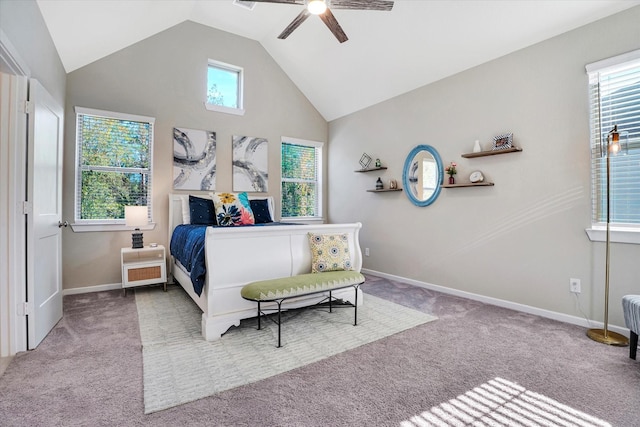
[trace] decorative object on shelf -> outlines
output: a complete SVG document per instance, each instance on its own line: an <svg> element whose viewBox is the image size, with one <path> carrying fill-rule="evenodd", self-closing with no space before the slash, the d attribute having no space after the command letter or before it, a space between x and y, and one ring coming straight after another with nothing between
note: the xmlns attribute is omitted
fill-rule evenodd
<svg viewBox="0 0 640 427"><path fill-rule="evenodd" d="M628 137L628 133L624 141L620 141L620 134L617 129L616 124L611 131L607 134L606 147L601 140L601 156L606 156L606 251L605 260L606 264L605 269L605 293L603 329L589 329L587 332L588 337L595 341L609 345L622 346L628 345L628 339L623 335L608 330L608 314L609 292L610 252L610 179L611 175L610 156L620 154L626 154L628 145L626 140Z"/></svg>
<svg viewBox="0 0 640 427"><path fill-rule="evenodd" d="M367 169L369 166L371 162L372 158L365 153L363 153L359 162L362 167L362 169Z"/></svg>
<svg viewBox="0 0 640 427"><path fill-rule="evenodd" d="M479 140L475 140L473 151L475 153L481 152L482 150Z"/></svg>
<svg viewBox="0 0 640 427"><path fill-rule="evenodd" d="M135 227L134 232L132 234L132 248L136 249L143 248L143 233L141 232L139 227L148 224L148 206L125 206L125 220L126 226Z"/></svg>
<svg viewBox="0 0 640 427"><path fill-rule="evenodd" d="M445 171L449 176L449 184L454 184L455 180L454 175L458 173L456 168L457 164L458 163L452 162L446 167Z"/></svg>
<svg viewBox="0 0 640 427"><path fill-rule="evenodd" d="M507 149L512 147L513 141L513 133L509 133L496 136L494 138L492 150L496 151L497 150L502 150Z"/></svg>
<svg viewBox="0 0 640 427"><path fill-rule="evenodd" d="M469 177L470 182L475 183L476 183L484 181L484 177L481 171L475 171L470 174L470 179Z"/></svg>
<svg viewBox="0 0 640 427"><path fill-rule="evenodd" d="M375 161L375 167L380 168L381 166L381 162L379 158L378 157Z"/></svg>
<svg viewBox="0 0 640 427"><path fill-rule="evenodd" d="M389 184L389 188L392 189L397 189L397 181L394 179L390 179Z"/></svg>
<svg viewBox="0 0 640 427"><path fill-rule="evenodd" d="M376 183L376 190L381 190L383 189L383 185L382 181L380 177L378 177Z"/></svg>

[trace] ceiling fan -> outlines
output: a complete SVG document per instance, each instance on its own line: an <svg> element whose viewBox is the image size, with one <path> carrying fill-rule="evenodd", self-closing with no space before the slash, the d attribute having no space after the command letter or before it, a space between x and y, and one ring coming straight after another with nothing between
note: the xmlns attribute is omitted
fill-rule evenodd
<svg viewBox="0 0 640 427"><path fill-rule="evenodd" d="M377 0L255 0L252 2L240 0L240 3L253 3L257 2L286 4L305 5L306 7L284 30L278 37L280 39L285 39L307 19L311 15L318 15L341 44L349 39L332 13L331 9L371 10L390 11L393 7L395 1Z"/></svg>

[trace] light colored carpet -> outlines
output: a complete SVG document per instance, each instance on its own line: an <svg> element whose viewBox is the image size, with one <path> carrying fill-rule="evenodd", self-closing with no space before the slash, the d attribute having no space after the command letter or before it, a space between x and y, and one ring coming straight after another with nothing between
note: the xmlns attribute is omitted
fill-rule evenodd
<svg viewBox="0 0 640 427"><path fill-rule="evenodd" d="M151 413L189 402L246 384L255 382L300 367L431 321L436 317L369 295L364 295L364 304L358 308L358 326L353 326L353 308L337 308L331 313L324 309L310 309L287 312L282 328L282 348L277 348L277 325L263 318L262 330L256 330L257 319L244 319L239 327L230 329L220 340L208 342L203 339L200 332L201 311L181 288L171 287L166 293L157 288L136 288L136 298L143 351L143 369L145 413Z"/></svg>

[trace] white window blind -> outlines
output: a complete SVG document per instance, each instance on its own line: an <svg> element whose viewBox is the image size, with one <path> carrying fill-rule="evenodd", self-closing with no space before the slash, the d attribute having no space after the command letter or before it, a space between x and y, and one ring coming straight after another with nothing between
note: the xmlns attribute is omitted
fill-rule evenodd
<svg viewBox="0 0 640 427"><path fill-rule="evenodd" d="M321 176L322 144L302 141L288 142L283 141L281 145L281 167L282 217L321 217L321 201L322 197L321 188Z"/></svg>
<svg viewBox="0 0 640 427"><path fill-rule="evenodd" d="M151 167L154 118L76 107L76 144L77 150L76 177L75 222L101 224L122 223L124 219L124 206L147 206L151 220Z"/></svg>
<svg viewBox="0 0 640 427"><path fill-rule="evenodd" d="M610 223L622 226L640 227L640 50L586 66L589 77L591 165L592 175L592 221L595 226L606 222L606 175L607 135L616 125L622 143L627 143L626 153L610 156Z"/></svg>

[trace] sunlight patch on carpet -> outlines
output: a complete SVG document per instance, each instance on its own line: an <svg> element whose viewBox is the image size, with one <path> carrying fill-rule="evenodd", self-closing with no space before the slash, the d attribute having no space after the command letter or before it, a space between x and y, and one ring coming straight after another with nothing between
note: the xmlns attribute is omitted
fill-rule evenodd
<svg viewBox="0 0 640 427"><path fill-rule="evenodd" d="M277 326L269 321L262 321L262 330L257 330L257 319L244 319L238 327L233 327L219 340L208 342L201 336L201 311L181 288L171 287L166 293L154 288L136 288L136 298L143 351L143 372L145 413L151 413L189 402L240 386L258 381L326 358L434 320L436 317L369 295L364 295L364 304L358 308L358 326L353 326L354 308L337 308L331 313L324 309L295 310L283 313L282 348L277 348Z"/></svg>
<svg viewBox="0 0 640 427"><path fill-rule="evenodd" d="M493 427L514 426L545 426L612 427L609 423L563 404L541 394L533 392L513 382L500 378L496 378L457 397L430 409L401 423L401 427L414 427L489 426Z"/></svg>

